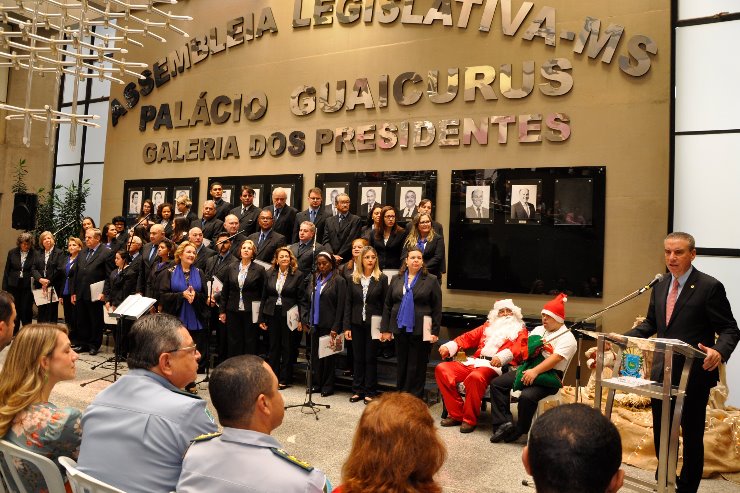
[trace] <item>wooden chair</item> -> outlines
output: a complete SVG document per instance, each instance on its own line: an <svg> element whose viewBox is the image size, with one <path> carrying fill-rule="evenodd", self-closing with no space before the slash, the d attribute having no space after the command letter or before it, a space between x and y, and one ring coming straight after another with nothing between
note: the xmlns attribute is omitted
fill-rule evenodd
<svg viewBox="0 0 740 493"><path fill-rule="evenodd" d="M21 479L21 472L16 465L15 459L20 459L34 465L41 473L44 479L48 491L53 492L65 492L64 480L57 465L51 460L46 457L24 449L4 440L0 440L0 462L2 463L3 475L9 472L11 478L5 477L4 479L10 491L14 485L14 488L21 493L27 492Z"/></svg>
<svg viewBox="0 0 740 493"><path fill-rule="evenodd" d="M125 493L124 491L110 485L92 477L78 470L76 462L72 459L68 457L59 457L59 463L66 469L68 479L74 493Z"/></svg>

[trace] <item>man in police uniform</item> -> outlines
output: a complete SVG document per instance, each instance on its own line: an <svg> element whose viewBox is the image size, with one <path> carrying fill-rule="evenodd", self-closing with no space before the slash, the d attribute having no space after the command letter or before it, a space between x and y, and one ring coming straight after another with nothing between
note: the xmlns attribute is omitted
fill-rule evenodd
<svg viewBox="0 0 740 493"><path fill-rule="evenodd" d="M330 492L332 488L324 473L310 465L295 458L284 451L278 441L270 436L271 431L281 425L284 414L284 401L278 389L278 380L267 363L255 355L245 355L230 358L218 366L211 375L209 387L211 398L224 433L206 435L196 438L184 457L182 472L176 488L177 493L198 493L212 491L221 493L244 492Z"/></svg>
<svg viewBox="0 0 740 493"><path fill-rule="evenodd" d="M169 492L174 490L180 473L182 458L191 440L198 435L215 432L217 428L204 400L180 389L196 379L196 370L200 355L188 332L176 317L162 313L143 316L134 324L130 333L132 348L127 361L130 371L111 386L99 393L85 412L82 419L85 436L80 449L78 464L81 471L129 493Z"/></svg>

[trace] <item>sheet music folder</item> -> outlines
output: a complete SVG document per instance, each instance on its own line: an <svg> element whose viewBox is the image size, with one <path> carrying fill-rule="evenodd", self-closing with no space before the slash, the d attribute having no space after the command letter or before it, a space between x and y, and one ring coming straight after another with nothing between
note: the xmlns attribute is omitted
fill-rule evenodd
<svg viewBox="0 0 740 493"><path fill-rule="evenodd" d="M144 314L156 303L156 299L142 296L137 294L134 294L127 297L114 311L110 313L110 316L117 318L121 318L138 319Z"/></svg>

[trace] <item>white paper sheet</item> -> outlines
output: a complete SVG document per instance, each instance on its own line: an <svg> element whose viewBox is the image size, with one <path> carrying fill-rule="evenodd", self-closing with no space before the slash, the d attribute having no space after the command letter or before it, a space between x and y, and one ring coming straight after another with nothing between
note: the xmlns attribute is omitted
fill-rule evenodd
<svg viewBox="0 0 740 493"><path fill-rule="evenodd" d="M296 330L300 321L300 317L298 305L294 305L294 306L287 310L286 315L288 328L292 331Z"/></svg>
<svg viewBox="0 0 740 493"><path fill-rule="evenodd" d="M90 285L91 300L93 301L97 301L103 292L104 285L104 281L100 281Z"/></svg>
<svg viewBox="0 0 740 493"><path fill-rule="evenodd" d="M46 293L44 293L43 289L33 289L32 292L34 299L35 305L39 306L58 301L58 297L54 289L50 287L46 291Z"/></svg>
<svg viewBox="0 0 740 493"><path fill-rule="evenodd" d="M339 334L332 342L331 335L323 336L319 338L319 344L318 348L319 358L323 358L337 354L343 351L344 347L344 338L343 334Z"/></svg>
<svg viewBox="0 0 740 493"><path fill-rule="evenodd" d="M371 338L374 340L379 340L381 334L380 329L381 327L382 317L378 315L372 315L371 318L371 322L370 326L371 330Z"/></svg>
<svg viewBox="0 0 740 493"><path fill-rule="evenodd" d="M252 315L252 323L257 323L259 317L259 313L261 302L259 301L254 301L251 303Z"/></svg>
<svg viewBox="0 0 740 493"><path fill-rule="evenodd" d="M430 316L423 316L423 340L428 342L432 340L432 320Z"/></svg>

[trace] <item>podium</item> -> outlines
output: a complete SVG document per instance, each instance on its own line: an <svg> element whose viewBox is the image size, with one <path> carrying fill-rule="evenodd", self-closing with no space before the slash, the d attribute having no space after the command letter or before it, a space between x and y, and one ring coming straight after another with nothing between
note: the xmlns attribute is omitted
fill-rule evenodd
<svg viewBox="0 0 740 493"><path fill-rule="evenodd" d="M678 452L679 432L686 388L694 359L699 358L704 359L705 353L680 340L655 338L647 339L598 333L591 333L597 340L598 357L596 371L594 406L601 411L602 391L607 389L607 395L604 413L606 417L611 418L615 392L620 390L648 397L662 401L661 410L661 434L659 438L659 460L657 474L657 482L648 482L625 475L625 487L638 491L665 493L676 492L676 471ZM623 357L627 348L652 353L654 363L663 359L662 383L634 376L620 376L620 368L623 368ZM615 362L612 369L613 378L602 379L604 349L606 342L610 342L616 355ZM680 364L681 355L683 360L679 381L675 384L672 380L674 364ZM675 399L675 406L672 421L670 415L671 399ZM636 373L635 367L629 369Z"/></svg>

